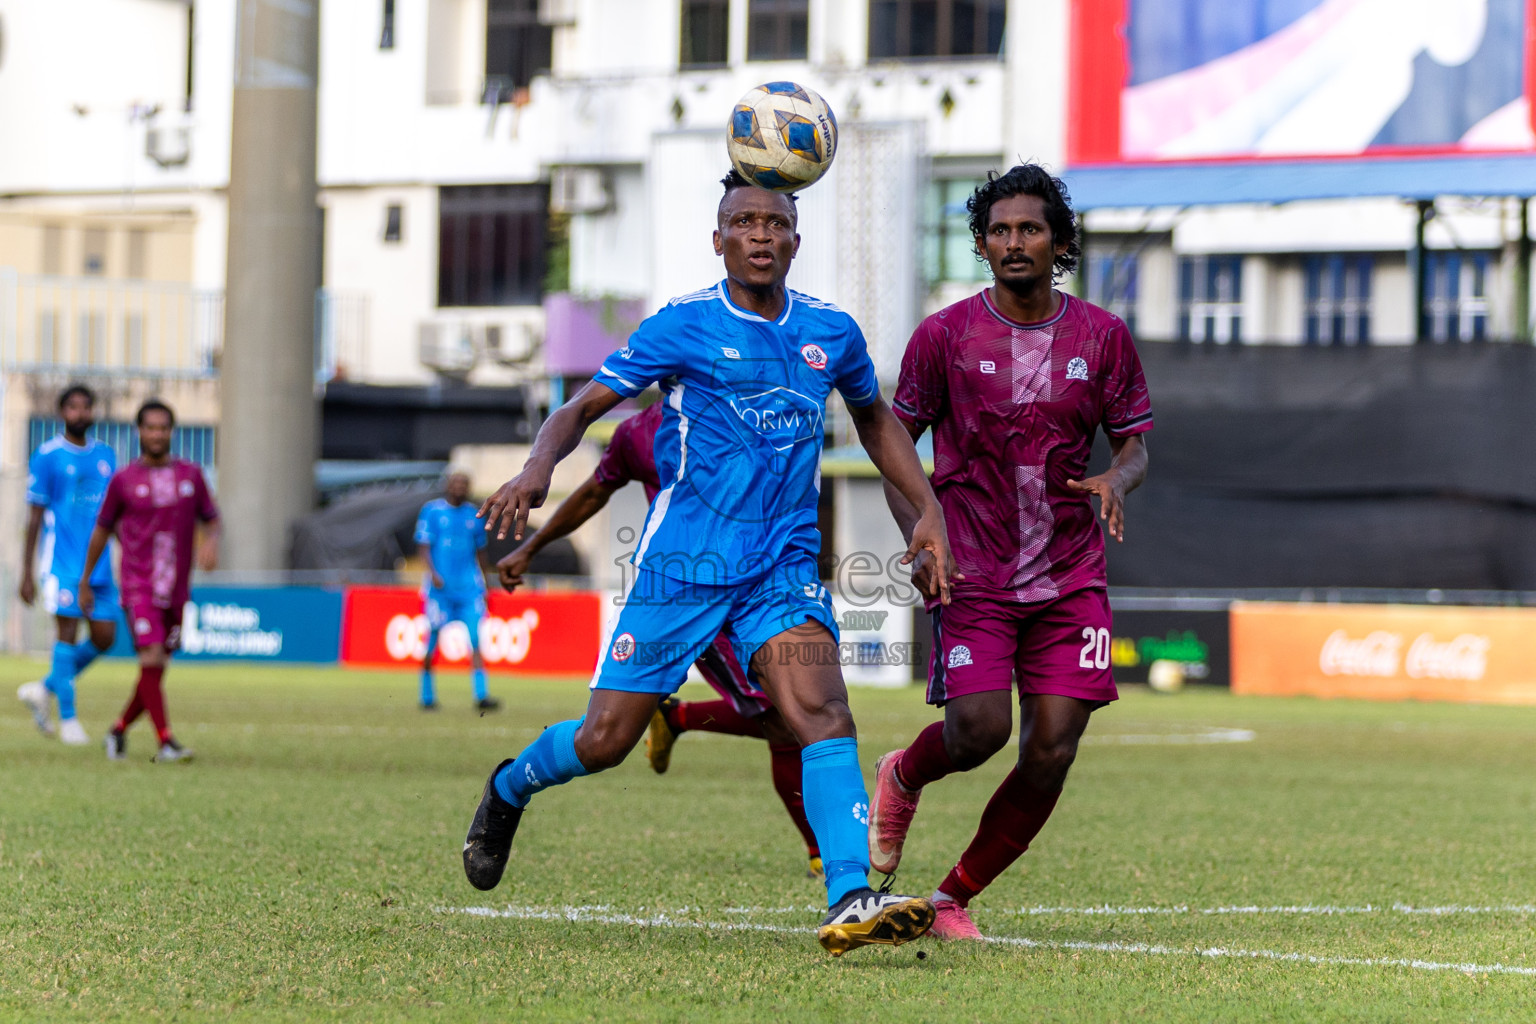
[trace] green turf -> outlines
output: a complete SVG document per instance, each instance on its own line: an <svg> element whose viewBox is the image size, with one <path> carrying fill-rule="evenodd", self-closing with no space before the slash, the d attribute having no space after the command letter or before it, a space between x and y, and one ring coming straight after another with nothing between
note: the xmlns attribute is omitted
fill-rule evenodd
<svg viewBox="0 0 1536 1024"><path fill-rule="evenodd" d="M1400 959L1533 968L1533 912L1405 914L1392 905L1501 907L1536 903L1536 781L1531 776L1536 710L1252 699L1205 692L1158 698L1137 690L1096 716L1058 812L1029 854L973 905L988 936L1035 940L1047 946L918 944L825 957L811 935L821 890L803 877L801 850L769 784L766 752L757 741L692 734L680 740L669 775L654 777L640 753L618 769L539 797L527 816L503 887L480 895L462 879L458 848L487 770L549 723L580 710L581 683L492 680L511 710L481 719L471 712L464 676L441 679L442 712L417 712L411 675L174 665L169 684L174 721L199 758L193 765L150 765L147 728L132 732L128 763L39 739L11 690L38 666L0 660L0 987L0 1020L777 1020L782 1021L1533 1020L1536 976L1197 954L1213 948L1335 958ZM1007 768L1005 759L930 788L913 831L900 881L926 894L969 839L985 799ZM933 718L917 692L854 691L865 765ZM94 667L82 682L82 719L96 738L131 685L129 666ZM1127 743L1112 737L1185 735L1214 727L1253 729L1253 742L1220 744ZM1380 907L1349 914L1204 914L1201 910L1235 905ZM1189 909L1143 914L1019 913L1024 907ZM473 917L444 909L552 910L555 920ZM596 917L663 919L661 926L562 919L567 906ZM805 932L732 930L723 924L762 925Z"/></svg>

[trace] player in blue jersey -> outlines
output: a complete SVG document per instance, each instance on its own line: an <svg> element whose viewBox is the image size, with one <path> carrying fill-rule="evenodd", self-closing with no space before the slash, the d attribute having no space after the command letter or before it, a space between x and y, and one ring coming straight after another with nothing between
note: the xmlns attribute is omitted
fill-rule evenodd
<svg viewBox="0 0 1536 1024"><path fill-rule="evenodd" d="M667 404L654 446L662 488L652 503L633 560L636 572L597 667L585 718L556 724L490 774L464 845L463 861L470 883L485 891L500 882L524 808L537 791L619 764L647 729L659 701L683 684L688 667L723 629L729 630L742 664L748 664L801 744L803 801L822 856L829 908L817 936L833 955L870 943L898 944L922 935L933 922L934 908L928 900L874 891L868 887L867 799L841 669L830 596L818 578L817 500L826 399L840 391L865 449L880 472L921 512L905 559L927 550L941 569L929 582L946 602L953 569L942 514L908 434L882 399L863 337L853 319L834 306L788 290L784 282L799 242L792 198L757 188L733 172L725 180L713 242L728 277L717 285L674 300L647 320L579 393L544 423L522 472L482 505L487 527L522 538L529 511L545 501L554 465L573 450L593 420L657 382Z"/></svg>
<svg viewBox="0 0 1536 1024"><path fill-rule="evenodd" d="M441 630L453 620L462 623L468 631L472 658L472 682L476 707L483 712L500 708L500 702L489 696L485 668L479 649L479 625L485 611L485 586L482 553L487 545L487 536L475 506L466 502L471 481L465 472L450 471L443 498L431 500L423 507L415 528L415 540L427 570L423 599L430 632L421 672L420 705L425 711L437 708L431 664L437 649Z"/></svg>
<svg viewBox="0 0 1536 1024"><path fill-rule="evenodd" d="M87 548L107 485L115 470L115 455L111 446L86 436L94 421L95 394L82 385L72 385L59 396L58 409L65 430L42 444L30 459L27 501L31 508L25 537L19 596L29 606L36 601L40 573L44 606L57 620L57 637L47 678L21 685L17 696L29 706L40 732L52 736L48 699L50 694L57 700L60 741L78 746L90 742L76 714L74 681L80 672L114 643L118 600L110 559L101 558L90 578L95 604L88 615L82 613L76 592ZM89 618L89 637L77 642L81 618ZM43 537L42 552L38 552L39 535Z"/></svg>

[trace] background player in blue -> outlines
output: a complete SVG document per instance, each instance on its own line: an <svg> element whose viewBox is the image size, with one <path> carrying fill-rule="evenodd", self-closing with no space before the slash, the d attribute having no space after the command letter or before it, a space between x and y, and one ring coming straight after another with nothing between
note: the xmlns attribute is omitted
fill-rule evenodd
<svg viewBox="0 0 1536 1024"><path fill-rule="evenodd" d="M826 399L834 388L842 394L864 448L877 468L922 512L905 559L927 549L941 569L929 583L946 602L953 569L941 511L908 434L881 398L863 337L851 317L829 304L789 291L784 282L799 242L792 199L756 188L734 173L725 178L713 245L726 264L726 281L675 300L647 320L581 392L544 422L523 471L482 506L488 525L521 539L529 511L545 501L554 464L571 452L593 420L658 381L667 405L654 443L662 489L653 501L633 561L637 570L596 672L585 717L549 727L518 756L493 769L466 839L463 858L469 882L485 891L500 882L525 805L537 791L619 764L646 730L659 701L683 684L688 666L724 627L803 747L803 800L822 855L830 909L817 935L833 955L870 943L898 944L924 934L935 913L929 900L876 892L868 887L867 800L839 660L830 597L818 579L816 512Z"/></svg>
<svg viewBox="0 0 1536 1024"><path fill-rule="evenodd" d="M415 527L415 539L427 570L423 599L430 632L421 674L420 703L425 711L437 708L431 666L443 626L459 620L467 629L471 646L473 690L477 708L483 712L498 709L501 703L488 695L486 673L479 647L479 625L485 611L485 587L482 555L488 540L474 505L466 503L471 481L466 473L450 470L443 498L430 501L423 507Z"/></svg>
<svg viewBox="0 0 1536 1024"><path fill-rule="evenodd" d="M84 556L106 488L116 466L112 447L86 436L94 421L94 393L80 384L63 391L57 405L65 430L40 446L30 459L27 501L31 509L25 539L19 597L32 606L38 593L36 560L45 608L57 618L57 634L49 675L43 680L22 684L17 696L28 705L39 728L46 735L52 735L48 704L49 693L58 700L60 741L76 746L90 742L76 715L74 679L114 641L118 600L109 557L100 560L90 579L96 600L90 615L89 637L76 643L82 614L75 591L84 563ZM37 550L40 533L44 538L40 558Z"/></svg>

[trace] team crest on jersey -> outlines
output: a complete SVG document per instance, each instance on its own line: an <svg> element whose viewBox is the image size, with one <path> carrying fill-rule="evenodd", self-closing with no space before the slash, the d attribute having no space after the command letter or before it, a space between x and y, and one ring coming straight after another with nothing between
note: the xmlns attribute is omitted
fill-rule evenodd
<svg viewBox="0 0 1536 1024"><path fill-rule="evenodd" d="M812 369L820 371L826 369L828 362L828 355L821 347L813 343L809 343L801 347L801 353L806 362Z"/></svg>
<svg viewBox="0 0 1536 1024"><path fill-rule="evenodd" d="M950 650L946 666L951 669L974 664L968 646L962 645L957 645Z"/></svg>
<svg viewBox="0 0 1536 1024"><path fill-rule="evenodd" d="M626 632L615 638L612 645L611 654L613 660L621 663L627 661L634 653L636 646L635 638L630 633Z"/></svg>
<svg viewBox="0 0 1536 1024"><path fill-rule="evenodd" d="M1078 380L1085 381L1089 380L1087 363L1082 357L1073 357L1067 364L1065 375L1067 380Z"/></svg>
<svg viewBox="0 0 1536 1024"><path fill-rule="evenodd" d="M151 624L148 619L142 618L135 619L134 628L136 635L146 635L151 629Z"/></svg>
<svg viewBox="0 0 1536 1024"><path fill-rule="evenodd" d="M98 473L102 476L110 478L112 471L110 464L104 460L99 460L97 464Z"/></svg>
<svg viewBox="0 0 1536 1024"><path fill-rule="evenodd" d="M190 480L182 480L179 485L178 490L181 497L191 497L194 493L194 486Z"/></svg>

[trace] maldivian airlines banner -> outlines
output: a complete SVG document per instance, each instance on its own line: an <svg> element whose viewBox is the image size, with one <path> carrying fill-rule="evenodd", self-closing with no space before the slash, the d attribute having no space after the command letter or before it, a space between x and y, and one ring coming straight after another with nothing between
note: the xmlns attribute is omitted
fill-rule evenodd
<svg viewBox="0 0 1536 1024"><path fill-rule="evenodd" d="M1536 705L1536 608L1351 605L1304 605L1240 601L1232 606L1230 626L1232 691L1239 694L1302 695L1387 700L1415 699L1483 703Z"/></svg>
<svg viewBox="0 0 1536 1024"><path fill-rule="evenodd" d="M600 595L589 592L534 592L507 594L499 591L487 594L487 611L479 626L480 651L488 668L535 674L591 674L595 667L601 627ZM418 664L425 655L428 628L420 591L403 587L354 587L347 590L341 640L341 662L357 666L405 667ZM442 631L435 665L467 666L470 655L469 635L462 624L452 623Z"/></svg>

